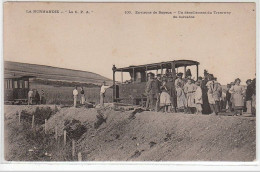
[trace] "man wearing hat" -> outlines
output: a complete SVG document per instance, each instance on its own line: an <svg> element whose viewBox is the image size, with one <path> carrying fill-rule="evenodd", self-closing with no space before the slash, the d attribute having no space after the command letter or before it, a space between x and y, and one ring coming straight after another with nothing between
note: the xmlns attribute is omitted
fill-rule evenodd
<svg viewBox="0 0 260 173"><path fill-rule="evenodd" d="M187 69L185 78L190 79L191 79L192 76L191 71L190 69Z"/></svg>
<svg viewBox="0 0 260 173"><path fill-rule="evenodd" d="M246 91L246 98L245 96L246 103L247 113L250 114L253 112L251 111L252 105L252 98L254 90L252 84L252 80L250 79L249 78L246 82L247 86Z"/></svg>
<svg viewBox="0 0 260 173"><path fill-rule="evenodd" d="M155 108L157 112L159 109L160 99L161 89L160 89L162 85L162 83L161 74L157 74L155 81L154 79L155 87L155 91L156 103L156 107Z"/></svg>
<svg viewBox="0 0 260 173"><path fill-rule="evenodd" d="M208 99L212 113L212 115L217 115L219 111L219 105L220 99L222 92L222 88L220 84L215 80L217 78L214 78L213 74L210 74L209 76L209 80L207 84L208 90Z"/></svg>
<svg viewBox="0 0 260 173"><path fill-rule="evenodd" d="M77 87L76 85L73 91L74 107L76 107L77 103L78 92Z"/></svg>
<svg viewBox="0 0 260 173"><path fill-rule="evenodd" d="M112 86L107 86L105 80L102 84L100 92L100 106L104 106L104 100L106 89L110 88Z"/></svg>
<svg viewBox="0 0 260 173"><path fill-rule="evenodd" d="M201 83L202 95L203 102L202 107L202 113L205 114L210 114L211 111L208 99L208 94L207 96L208 89L206 85L207 85L208 80L208 76L209 74L207 70L204 70L204 76Z"/></svg>
<svg viewBox="0 0 260 173"><path fill-rule="evenodd" d="M146 87L145 92L147 96L146 108L148 111L150 107L150 110L154 110L154 101L157 87L156 86L155 80L154 79L154 75L155 77L154 73L148 73L148 80L146 84Z"/></svg>

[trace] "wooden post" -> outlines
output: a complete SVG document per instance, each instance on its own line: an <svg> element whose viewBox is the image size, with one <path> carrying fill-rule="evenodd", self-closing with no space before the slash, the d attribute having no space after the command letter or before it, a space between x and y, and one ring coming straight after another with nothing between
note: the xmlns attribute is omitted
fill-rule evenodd
<svg viewBox="0 0 260 173"><path fill-rule="evenodd" d="M47 119L45 119L45 128L44 131L45 129L45 134L47 134Z"/></svg>
<svg viewBox="0 0 260 173"><path fill-rule="evenodd" d="M32 121L32 128L34 128L34 124L35 118L33 114Z"/></svg>
<svg viewBox="0 0 260 173"><path fill-rule="evenodd" d="M163 75L163 65L161 63L161 75Z"/></svg>
<svg viewBox="0 0 260 173"><path fill-rule="evenodd" d="M58 129L56 125L55 127L55 138L57 142L58 138L58 131L57 133Z"/></svg>
<svg viewBox="0 0 260 173"><path fill-rule="evenodd" d="M64 147L66 144L66 130L64 130Z"/></svg>
<svg viewBox="0 0 260 173"><path fill-rule="evenodd" d="M147 65L145 70L146 78L146 83L148 81L147 70L148 72L148 68Z"/></svg>
<svg viewBox="0 0 260 173"><path fill-rule="evenodd" d="M80 151L78 154L78 161L82 161L82 155Z"/></svg>
<svg viewBox="0 0 260 173"><path fill-rule="evenodd" d="M75 141L76 140L72 139L72 157L76 156L75 155Z"/></svg>
<svg viewBox="0 0 260 173"><path fill-rule="evenodd" d="M121 70L121 83L123 83L123 70Z"/></svg>
<svg viewBox="0 0 260 173"><path fill-rule="evenodd" d="M184 71L183 78L186 78L186 66L184 66Z"/></svg>
<svg viewBox="0 0 260 173"><path fill-rule="evenodd" d="M174 83L175 85L176 75L175 66L175 62L171 62L171 66L173 81L173 92L174 90L173 95L174 105L172 105L174 108L176 112L176 105L178 104L175 103L177 99L176 93L176 89Z"/></svg>
<svg viewBox="0 0 260 173"><path fill-rule="evenodd" d="M19 117L19 125L21 122L21 110L18 115Z"/></svg>
<svg viewBox="0 0 260 173"><path fill-rule="evenodd" d="M197 66L196 70L197 68L197 80L198 82L199 72L199 68L197 63L196 68Z"/></svg>
<svg viewBox="0 0 260 173"><path fill-rule="evenodd" d="M133 83L135 83L135 69L133 67Z"/></svg>
<svg viewBox="0 0 260 173"><path fill-rule="evenodd" d="M115 76L116 68L114 64L112 69L113 71L113 94L112 99L113 97L113 102L115 102L115 95L116 93L115 88L116 90L115 85Z"/></svg>

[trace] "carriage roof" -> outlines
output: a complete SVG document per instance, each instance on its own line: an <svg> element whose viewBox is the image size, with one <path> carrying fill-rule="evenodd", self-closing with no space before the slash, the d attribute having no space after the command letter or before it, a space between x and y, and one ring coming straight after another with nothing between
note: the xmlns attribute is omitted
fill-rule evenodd
<svg viewBox="0 0 260 173"><path fill-rule="evenodd" d="M173 63L175 64L175 68L182 67L186 66L199 65L199 62L190 60L176 60L172 61L169 61L157 63L148 64L135 66L131 66L122 68L117 68L116 71L129 72L133 70L133 68L137 71L152 70L156 70L162 68L171 68L171 64Z"/></svg>
<svg viewBox="0 0 260 173"><path fill-rule="evenodd" d="M32 78L36 76L28 75L17 75L5 74L4 77L4 79L13 79L26 78Z"/></svg>

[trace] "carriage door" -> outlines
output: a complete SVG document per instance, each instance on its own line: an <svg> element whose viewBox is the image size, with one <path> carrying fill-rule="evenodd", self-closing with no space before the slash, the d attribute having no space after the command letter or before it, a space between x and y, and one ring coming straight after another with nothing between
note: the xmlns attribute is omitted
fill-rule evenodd
<svg viewBox="0 0 260 173"><path fill-rule="evenodd" d="M18 99L18 80L16 79L14 80L13 93L13 97L14 99Z"/></svg>
<svg viewBox="0 0 260 173"><path fill-rule="evenodd" d="M21 79L19 79L18 82L18 99L24 99L24 92L23 88L24 88L23 84L23 80Z"/></svg>

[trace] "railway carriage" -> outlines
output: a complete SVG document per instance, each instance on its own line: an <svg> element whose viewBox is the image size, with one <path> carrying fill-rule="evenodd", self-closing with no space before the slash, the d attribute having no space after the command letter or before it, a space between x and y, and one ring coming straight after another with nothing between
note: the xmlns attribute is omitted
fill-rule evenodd
<svg viewBox="0 0 260 173"><path fill-rule="evenodd" d="M35 76L17 76L5 75L4 82L4 100L5 104L27 104L28 102L28 92L30 88L30 78L32 78Z"/></svg>

